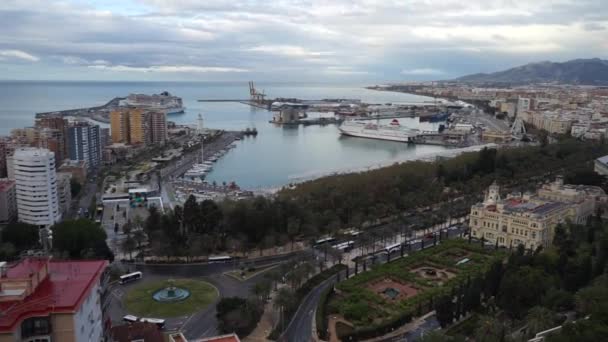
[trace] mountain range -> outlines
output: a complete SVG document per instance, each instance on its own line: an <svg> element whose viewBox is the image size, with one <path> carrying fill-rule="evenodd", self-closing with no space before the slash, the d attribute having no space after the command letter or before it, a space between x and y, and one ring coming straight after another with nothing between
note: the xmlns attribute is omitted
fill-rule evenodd
<svg viewBox="0 0 608 342"><path fill-rule="evenodd" d="M604 60L597 58L591 59L576 59L560 63L547 61L532 63L502 71L491 73L481 73L473 74L457 78L455 81L466 83L485 84L505 84L557 83L568 84L591 85L608 85L608 60Z"/></svg>

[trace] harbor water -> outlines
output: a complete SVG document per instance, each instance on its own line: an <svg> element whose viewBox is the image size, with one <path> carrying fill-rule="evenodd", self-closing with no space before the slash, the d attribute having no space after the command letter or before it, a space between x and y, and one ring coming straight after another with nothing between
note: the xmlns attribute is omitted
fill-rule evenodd
<svg viewBox="0 0 608 342"><path fill-rule="evenodd" d="M20 82L0 82L0 134L6 135L14 128L33 125L35 112L42 112L100 105L117 96L125 96L131 93L158 93L165 90L183 99L186 110L185 114L171 115L168 119L179 124L195 124L199 113L203 114L205 127L232 130L255 128L260 132L256 137L246 137L217 162L207 180L221 182L235 182L243 188L252 189L275 188L283 185L345 170L362 169L371 166L427 156L447 150L441 146L414 145L401 143L341 136L336 125L318 126L279 126L269 123L272 117L271 112L236 102L197 102L197 99L247 99L250 91L246 82ZM271 98L281 97L306 99L347 98L359 99L368 103L418 103L432 101L431 98L399 93L383 92L364 89L363 85L269 83L261 83L255 85ZM423 130L437 130L438 123L420 123L417 118L398 119L402 125Z"/></svg>

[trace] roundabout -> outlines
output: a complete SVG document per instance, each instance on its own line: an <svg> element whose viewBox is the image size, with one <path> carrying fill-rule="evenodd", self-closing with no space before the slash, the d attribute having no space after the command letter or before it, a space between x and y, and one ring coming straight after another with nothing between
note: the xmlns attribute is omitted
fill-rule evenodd
<svg viewBox="0 0 608 342"><path fill-rule="evenodd" d="M168 318L191 314L205 309L214 303L220 295L217 288L205 281L190 279L177 279L175 280L163 280L143 283L133 287L126 294L123 303L127 311L131 314L143 317Z"/></svg>

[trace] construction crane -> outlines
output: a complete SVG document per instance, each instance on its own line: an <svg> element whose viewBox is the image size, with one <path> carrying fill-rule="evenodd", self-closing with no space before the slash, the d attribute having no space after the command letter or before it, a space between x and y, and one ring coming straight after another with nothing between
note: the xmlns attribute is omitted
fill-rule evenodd
<svg viewBox="0 0 608 342"><path fill-rule="evenodd" d="M254 85L254 84L253 80L249 82L250 100L253 102L262 104L264 101L265 96L264 91L260 92L258 92Z"/></svg>

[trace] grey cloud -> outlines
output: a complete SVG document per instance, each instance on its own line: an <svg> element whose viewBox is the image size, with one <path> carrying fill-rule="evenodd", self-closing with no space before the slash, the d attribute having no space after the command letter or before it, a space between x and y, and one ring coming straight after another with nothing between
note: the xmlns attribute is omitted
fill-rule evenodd
<svg viewBox="0 0 608 342"><path fill-rule="evenodd" d="M531 59L561 59L585 50L594 55L601 49L602 34L596 31L608 22L607 10L595 1L525 1L477 0L473 1L445 0L383 1L376 3L365 0L280 0L276 1L244 0L225 1L219 0L131 0L144 7L136 13L102 11L81 2L30 0L3 0L0 4L0 51L22 51L36 58L50 69L59 67L70 68L84 67L93 71L132 74L173 73L183 76L185 70L204 72L213 75L233 72L248 77L252 74L267 75L273 72L288 72L305 77L317 75L344 77L355 75L371 77L400 77L401 70L416 71L414 77L432 77L430 70L441 70L447 76L456 71L448 65L453 64L461 70L474 69L475 65L459 64L453 56L479 61L485 56L496 54L504 64L521 60L526 52ZM523 35L517 30L522 28L548 35L556 30L587 31L580 39L559 35L544 41L533 35ZM473 38L458 30L462 27L475 27ZM427 29L423 35L414 31L421 28Z"/></svg>

